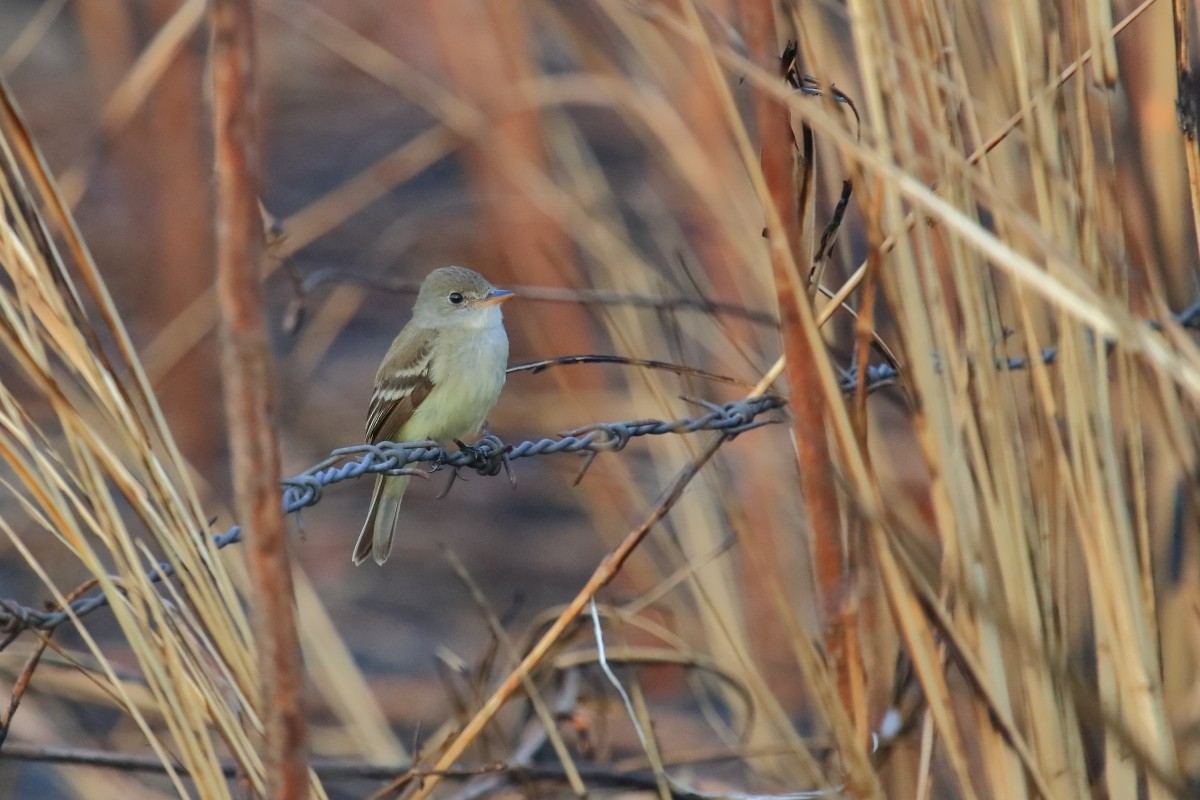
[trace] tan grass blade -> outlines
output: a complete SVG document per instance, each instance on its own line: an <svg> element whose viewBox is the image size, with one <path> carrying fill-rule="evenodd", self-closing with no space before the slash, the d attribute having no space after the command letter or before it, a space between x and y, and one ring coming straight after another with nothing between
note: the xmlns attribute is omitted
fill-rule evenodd
<svg viewBox="0 0 1200 800"><path fill-rule="evenodd" d="M232 788L221 771L220 758L231 755L245 771L250 787L261 787L263 769L258 752L257 718L245 698L256 696L257 675L240 601L222 564L204 535L207 527L184 469L109 297L4 86L0 141L0 198L6 206L0 244L6 275L0 291L0 341L12 368L4 386L2 452L25 515L6 516L4 531L51 593L61 599L52 566L43 566L40 558L78 559L109 597L112 610L162 716L151 724L127 698L119 700L171 774L178 762L191 776L193 789L174 778L179 795L231 796ZM181 575L178 587L159 588L150 583L144 570L151 563L142 542L149 542ZM86 622L76 622L109 688L121 699L125 682L116 678L104 650L88 635ZM51 412L47 422L35 426L31 409L41 404ZM51 242L66 242L65 257Z"/></svg>

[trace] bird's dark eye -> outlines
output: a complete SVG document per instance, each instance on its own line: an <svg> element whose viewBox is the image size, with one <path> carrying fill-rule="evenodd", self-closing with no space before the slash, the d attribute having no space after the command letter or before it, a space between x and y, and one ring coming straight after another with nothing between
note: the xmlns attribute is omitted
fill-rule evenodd
<svg viewBox="0 0 1200 800"><path fill-rule="evenodd" d="M464 296L460 293L454 292L449 294L448 298L449 302L455 305L460 305L464 300Z"/></svg>

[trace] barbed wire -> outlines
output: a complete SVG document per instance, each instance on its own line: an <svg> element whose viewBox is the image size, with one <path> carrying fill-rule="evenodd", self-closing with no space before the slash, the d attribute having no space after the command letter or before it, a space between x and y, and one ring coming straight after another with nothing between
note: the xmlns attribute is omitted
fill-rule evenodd
<svg viewBox="0 0 1200 800"><path fill-rule="evenodd" d="M483 475L498 475L508 461L554 453L583 452L589 460L599 453L623 450L632 438L649 435L686 434L701 431L722 431L731 437L776 421L759 418L786 405L786 398L770 394L722 404L692 399L688 400L707 409L704 415L667 421L653 419L591 424L547 438L506 445L493 435L472 446L453 451L436 442L366 444L336 449L327 458L283 482L283 512L290 515L319 502L325 487L369 474L424 475L428 472L408 466L423 463L454 469L471 469ZM108 595L98 592L69 603L69 611L56 608L38 609L0 598L0 650L4 649L25 629L51 630L109 604ZM898 381L902 371L889 363L868 366L866 377L869 393ZM1171 317L1184 329L1200 330L1200 299ZM212 547L219 549L242 541L239 525L212 537ZM1022 370L1031 366L1028 356L994 359L997 369ZM839 386L845 394L857 390L857 369L851 368L839 372ZM163 562L145 574L152 584L176 575L173 565ZM1041 351L1040 360L1047 365L1055 363L1059 349L1053 345Z"/></svg>
<svg viewBox="0 0 1200 800"><path fill-rule="evenodd" d="M891 364L881 363L868 366L867 372L867 391L872 392L898 381L902 374L902 370ZM1188 330L1200 331L1200 299L1178 312L1171 314L1172 320L1181 327ZM993 359L994 366L999 370L1021 371L1029 368L1033 362L1028 355ZM858 387L857 367L852 367L841 370L839 374L839 385L844 393L851 393ZM1057 360L1059 349L1056 344L1041 350L1038 359L1042 364L1051 365ZM1153 330L1161 330L1163 326L1155 321L1147 323ZM1106 344L1110 349L1116 343L1107 339Z"/></svg>
<svg viewBox="0 0 1200 800"><path fill-rule="evenodd" d="M81 598L69 604L70 611L54 608L41 610L19 604L11 600L0 599L0 631L6 635L0 642L0 652L4 649L23 631L29 629L52 630L70 621L72 617L81 617L109 604L109 597L101 591ZM212 543L216 550L242 540L240 526L234 526L226 532L212 536ZM175 568L167 562L162 562L154 569L147 572L146 576L151 583L158 583L175 575Z"/></svg>
<svg viewBox="0 0 1200 800"><path fill-rule="evenodd" d="M622 450L632 438L649 435L684 434L703 430L718 431L734 436L774 421L758 419L761 415L784 406L787 402L779 395L764 395L719 405L699 400L691 400L707 409L704 415L667 421L653 419L593 424L562 433L557 437L525 441L515 445L505 445L492 435L473 446L453 451L435 442L365 444L334 450L327 459L282 482L284 489L283 507L287 514L318 503L323 489L329 485L368 474L417 474L406 465L430 462L438 467L471 469L483 475L497 475L503 468L503 462L534 456L572 452L598 453Z"/></svg>
<svg viewBox="0 0 1200 800"><path fill-rule="evenodd" d="M665 421L652 419L592 424L563 433L557 438L543 438L506 446L495 436L488 436L476 445L457 450L446 448L435 442L385 443L340 448L331 452L330 456L295 476L283 480L283 513L291 514L318 503L326 486L370 474L426 474L407 465L426 463L453 469L471 469L483 475L497 475L504 467L504 461L556 453L580 452L591 455L623 449L635 437L717 430L731 437L776 421L760 417L787 404L783 397L771 394L719 405L700 400L690 400L708 410L700 416ZM0 599L0 633L5 634L0 651L26 629L51 630L109 604L109 597L100 591L70 603L69 610L51 608L42 610ZM241 541L241 527L236 526L210 540L216 550ZM165 561L146 573L148 580L154 584L175 575L175 568Z"/></svg>

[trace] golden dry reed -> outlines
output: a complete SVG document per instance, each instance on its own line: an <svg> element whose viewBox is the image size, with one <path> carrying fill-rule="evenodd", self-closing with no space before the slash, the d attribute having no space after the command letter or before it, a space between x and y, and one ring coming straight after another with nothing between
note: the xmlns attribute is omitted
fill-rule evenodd
<svg viewBox="0 0 1200 800"><path fill-rule="evenodd" d="M331 617L301 570L294 571L298 633L311 693L328 713L308 747L396 767L376 796L475 796L513 785L503 767L526 767L543 741L562 775L540 775L543 792L598 795L631 765L609 757L625 746L648 794L797 795L801 790L869 798L1164 798L1182 796L1197 772L1200 569L1194 552L1200 352L1175 315L1198 300L1196 99L1175 106L1177 85L1192 93L1185 2L1058 2L627 0L417 0L388 4L263 0L257 30L282 91L278 63L362 80L417 121L403 145L281 221L265 274L448 158L463 164L472 204L440 217L437 255L467 255L498 284L597 290L609 296L708 298L772 313L777 320L542 295L508 318L516 348L537 357L596 351L688 363L789 397L785 423L731 441L660 436L639 455L603 456L573 495L612 558L526 629L506 631L460 561L452 559L492 634L466 692L452 689L441 727L422 730L415 764L341 638L355 622ZM68 209L87 192L86 168L52 176L7 92L1 134L0 441L6 491L0 528L55 599L86 577L107 593L129 655L118 665L77 620L84 648L58 651L137 730L136 746L157 756L170 783L130 782L123 791L202 797L302 793L266 773L257 654L243 607L240 559L210 546L208 516L151 389L214 330L215 293L199 290L138 356ZM509 382L496 427L545 433L585 421L680 416L680 394L727 401L732 390L668 371L571 368ZM202 24L201 3L183 1L116 81L97 128L118 141ZM360 287L338 287L317 303L281 373L309 377L368 296ZM890 388L843 392L841 370L892 361L901 372ZM690 715L656 697L663 669L685 676ZM35 18L0 64L14 70L49 26ZM590 750L562 731L569 717L603 741ZM159 558L181 577L153 586L144 573ZM70 767L61 773L78 796L92 796ZM90 2L83 27L111 24ZM626 733L587 728L589 714ZM313 769L306 790L323 797L322 780ZM46 558L77 560L74 573ZM592 622L607 634L600 654Z"/></svg>

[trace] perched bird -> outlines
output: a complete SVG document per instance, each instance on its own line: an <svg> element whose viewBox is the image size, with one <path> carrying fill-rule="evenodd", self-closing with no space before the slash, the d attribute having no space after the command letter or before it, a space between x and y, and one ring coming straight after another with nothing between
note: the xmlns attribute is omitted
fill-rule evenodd
<svg viewBox="0 0 1200 800"><path fill-rule="evenodd" d="M492 286L483 276L467 268L452 266L433 270L422 283L410 320L393 342L378 371L366 423L367 442L436 440L444 443L477 435L497 400L505 380L509 345L499 305L514 293ZM355 564L361 564L370 554L378 564L384 564L391 550L395 525L409 476L377 476L370 508L352 555Z"/></svg>

